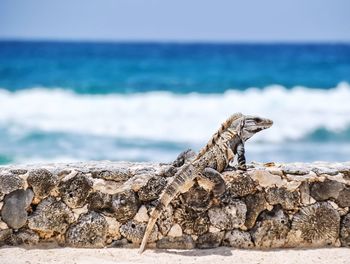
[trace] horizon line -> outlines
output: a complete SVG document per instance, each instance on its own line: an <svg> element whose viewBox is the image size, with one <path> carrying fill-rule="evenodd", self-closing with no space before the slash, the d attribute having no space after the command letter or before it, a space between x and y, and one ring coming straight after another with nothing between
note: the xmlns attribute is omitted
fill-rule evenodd
<svg viewBox="0 0 350 264"><path fill-rule="evenodd" d="M94 39L84 38L80 39L62 38L38 38L4 37L0 37L0 42L45 42L78 43L98 43L105 44L109 43L111 44L116 43L124 44L165 44L346 44L350 44L350 40L208 40L202 39L204 40L170 39Z"/></svg>

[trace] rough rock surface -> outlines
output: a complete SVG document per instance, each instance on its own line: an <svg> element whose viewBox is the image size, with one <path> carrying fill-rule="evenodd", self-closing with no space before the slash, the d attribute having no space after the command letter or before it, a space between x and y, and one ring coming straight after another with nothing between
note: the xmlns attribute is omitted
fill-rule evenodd
<svg viewBox="0 0 350 264"><path fill-rule="evenodd" d="M64 234L69 227L74 221L74 216L72 212L66 204L61 201L57 201L54 197L49 197L41 202L37 207L34 213L30 217L28 221L28 227L33 230L37 231L42 234L48 237L53 235L54 232L61 234Z"/></svg>
<svg viewBox="0 0 350 264"><path fill-rule="evenodd" d="M48 196L50 192L58 183L58 176L52 173L46 169L34 169L36 170L31 170L28 174L27 183L28 181L29 186L31 186L34 192L35 196L39 197L40 198L44 198Z"/></svg>
<svg viewBox="0 0 350 264"><path fill-rule="evenodd" d="M108 225L106 219L101 215L95 212L90 212L80 216L77 222L70 227L66 233L66 239L67 245L75 247L104 247L106 239L108 229Z"/></svg>
<svg viewBox="0 0 350 264"><path fill-rule="evenodd" d="M241 248L264 248L339 246L350 247L350 162L340 163L309 163L279 164L271 163L266 164L256 163L248 164L248 172L226 171L222 175L226 183L226 191L220 197L216 197L198 181L186 192L177 196L160 216L150 237L148 247L186 249L225 246ZM167 183L182 163L176 164L113 162L102 161L67 164L27 165L0 166L0 246L33 245L44 242L55 242L62 246L83 247L135 247L140 244L150 213L156 204L156 200Z"/></svg>

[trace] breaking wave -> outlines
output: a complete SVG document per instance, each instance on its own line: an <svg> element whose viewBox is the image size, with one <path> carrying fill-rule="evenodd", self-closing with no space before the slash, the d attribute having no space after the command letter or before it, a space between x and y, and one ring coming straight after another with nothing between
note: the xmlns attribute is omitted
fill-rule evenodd
<svg viewBox="0 0 350 264"><path fill-rule="evenodd" d="M140 138L150 140L202 143L215 131L221 122L234 112L241 112L247 114L257 114L268 117L274 120L274 126L267 132L260 133L254 140L265 142L282 142L288 140L300 140L304 138L315 140L326 138L331 138L333 134L338 135L342 138L349 139L350 113L350 84L341 82L337 87L330 89L311 89L304 87L296 87L289 89L276 85L269 86L263 89L253 88L243 91L231 90L221 94L199 94L195 93L182 95L165 92L156 92L138 93L126 95L117 94L99 95L84 95L61 89L33 88L15 92L10 92L4 89L0 89L0 127L6 128L12 136L18 136L25 135L34 131L53 133L69 133L85 135L124 138Z"/></svg>

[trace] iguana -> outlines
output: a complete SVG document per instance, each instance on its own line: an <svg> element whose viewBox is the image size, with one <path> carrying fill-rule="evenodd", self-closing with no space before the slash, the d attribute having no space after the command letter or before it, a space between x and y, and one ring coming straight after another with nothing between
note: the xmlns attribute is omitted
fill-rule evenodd
<svg viewBox="0 0 350 264"><path fill-rule="evenodd" d="M244 142L258 132L268 128L274 123L270 120L254 116L246 116L240 113L236 113L231 116L222 124L220 128L212 137L204 148L192 159L183 165L176 173L170 183L166 186L157 202L155 207L152 212L147 226L144 235L139 252L143 252L147 243L148 239L157 220L162 211L173 199L177 194L185 192L194 184L194 180L198 177L203 177L213 183L213 194L216 198L225 192L225 183L220 173L228 167L230 162L237 154L238 169L242 170L246 170L246 162L244 154Z"/></svg>

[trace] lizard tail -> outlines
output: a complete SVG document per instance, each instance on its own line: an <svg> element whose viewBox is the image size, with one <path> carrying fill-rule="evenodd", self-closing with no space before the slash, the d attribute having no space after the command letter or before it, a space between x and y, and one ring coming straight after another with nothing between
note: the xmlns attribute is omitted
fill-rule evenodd
<svg viewBox="0 0 350 264"><path fill-rule="evenodd" d="M148 222L145 233L142 240L141 245L139 249L139 254L142 254L145 249L149 237L158 218L161 212L162 211L157 208L159 207L156 207L152 212L151 216Z"/></svg>
<svg viewBox="0 0 350 264"><path fill-rule="evenodd" d="M179 191L180 188L184 185L187 180L194 176L194 169L192 164L186 164L178 171L174 177L173 181L164 189L156 206L152 212L146 228L146 230L140 246L139 253L141 254L144 250L146 246L149 237L158 218L162 212L164 208L166 208L171 201L176 195Z"/></svg>

